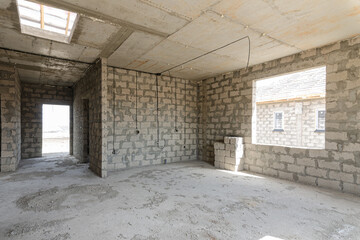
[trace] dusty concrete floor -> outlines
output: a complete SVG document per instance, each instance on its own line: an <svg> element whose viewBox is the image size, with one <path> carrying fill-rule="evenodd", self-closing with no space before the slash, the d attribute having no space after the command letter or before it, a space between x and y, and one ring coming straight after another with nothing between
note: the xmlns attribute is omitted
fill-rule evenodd
<svg viewBox="0 0 360 240"><path fill-rule="evenodd" d="M271 178L242 173L238 174L217 170L204 162L189 162L139 168L111 173L107 179L98 178L89 171L86 165L75 165L75 158L53 155L46 158L24 160L17 172L9 174L0 174L0 239L52 239L56 240L73 239L227 239L256 239L269 240L274 238L278 239L360 239L360 198L354 196L320 189Z"/></svg>

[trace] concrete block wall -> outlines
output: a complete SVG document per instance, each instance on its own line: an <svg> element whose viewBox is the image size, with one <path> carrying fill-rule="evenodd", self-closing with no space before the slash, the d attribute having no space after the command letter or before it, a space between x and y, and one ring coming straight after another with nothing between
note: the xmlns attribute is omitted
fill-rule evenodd
<svg viewBox="0 0 360 240"><path fill-rule="evenodd" d="M360 74L360 38L354 38L286 57L215 77L203 80L200 85L199 105L201 110L201 139L200 143L203 159L210 162L214 162L214 153L213 144L228 135L244 137L245 148L244 169L250 171L323 187L331 188L341 191L360 194ZM253 90L252 85L254 80L322 65L326 65L327 76L326 83L326 118L325 149L306 149L252 144L252 124Z"/></svg>
<svg viewBox="0 0 360 240"><path fill-rule="evenodd" d="M107 160L106 156L107 142L107 126L106 115L108 110L106 101L107 97L107 87L106 83L107 75L106 59L100 59L97 63L89 68L84 76L78 81L74 87L74 97L73 104L74 112L73 117L74 125L74 139L73 152L75 157L82 161L84 159L84 118L86 114L84 114L84 105L83 100L88 100L89 128L85 131L89 131L89 161L90 169L96 174L101 177L107 177Z"/></svg>
<svg viewBox="0 0 360 240"><path fill-rule="evenodd" d="M215 157L214 166L217 168L224 169L232 171L235 171L242 170L243 166L243 164L242 160L244 151L243 140L241 137L224 137L224 142L215 142L214 145L214 149Z"/></svg>
<svg viewBox="0 0 360 240"><path fill-rule="evenodd" d="M157 105L156 76L144 73L109 67L108 70L108 91L107 95L108 109L107 121L108 125L107 152L108 165L108 170L113 170L141 166L182 161L193 160L197 160L197 131L198 127L197 84L184 79L165 77L158 76L158 104L159 112L157 113ZM136 133L136 105L137 103L138 123L139 134ZM136 75L138 87L137 91L138 97L136 102ZM157 143L158 138L159 133L159 146ZM159 132L158 131L157 124L159 124Z"/></svg>
<svg viewBox="0 0 360 240"><path fill-rule="evenodd" d="M266 103L256 104L256 128L257 144L267 144L287 146L300 147L321 148L325 147L325 132L315 132L316 128L316 109L325 109L325 98L320 99L316 99L300 101L289 101L278 103ZM284 112L283 119L283 127L284 131L274 131L274 112L279 111ZM301 104L302 112L303 113L297 114L295 110L297 104Z"/></svg>
<svg viewBox="0 0 360 240"><path fill-rule="evenodd" d="M21 113L20 109L21 103L20 99L21 97L21 86L18 74L14 66L4 64L0 64L0 93L1 107L0 111L1 115L0 124L1 122L0 131L0 141L1 145L0 152L0 171L2 172L15 171L21 158Z"/></svg>
<svg viewBox="0 0 360 240"><path fill-rule="evenodd" d="M70 116L72 115L73 90L71 87L55 86L26 83L22 83L21 110L21 155L23 159L29 158L40 157L42 156L42 104L66 105L70 105ZM70 118L70 154L72 154L72 118L71 116Z"/></svg>

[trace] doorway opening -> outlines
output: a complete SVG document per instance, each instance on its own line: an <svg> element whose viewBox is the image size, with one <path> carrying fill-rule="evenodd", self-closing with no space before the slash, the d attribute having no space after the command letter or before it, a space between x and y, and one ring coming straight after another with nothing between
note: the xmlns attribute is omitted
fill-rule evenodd
<svg viewBox="0 0 360 240"><path fill-rule="evenodd" d="M70 106L66 105L61 105L43 104L42 109L43 124L42 133L42 154L57 153L64 153L69 154L70 146Z"/></svg>

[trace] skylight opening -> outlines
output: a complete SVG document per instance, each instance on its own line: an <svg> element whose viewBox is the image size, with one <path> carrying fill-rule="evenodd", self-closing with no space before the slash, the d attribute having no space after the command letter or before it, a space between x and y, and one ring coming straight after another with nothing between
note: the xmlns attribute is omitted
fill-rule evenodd
<svg viewBox="0 0 360 240"><path fill-rule="evenodd" d="M25 0L17 0L18 9L21 28L22 33L34 36L48 39L61 42L70 43L72 35L74 31L78 16L77 14L72 12L43 5L29 1Z"/></svg>

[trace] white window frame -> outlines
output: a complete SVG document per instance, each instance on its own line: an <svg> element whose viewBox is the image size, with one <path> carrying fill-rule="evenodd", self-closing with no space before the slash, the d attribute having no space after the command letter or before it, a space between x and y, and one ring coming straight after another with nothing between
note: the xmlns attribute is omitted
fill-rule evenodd
<svg viewBox="0 0 360 240"><path fill-rule="evenodd" d="M275 111L273 117L273 131L284 131L284 112L282 111ZM281 113L282 118L281 119L281 128L276 128L276 115L277 113Z"/></svg>
<svg viewBox="0 0 360 240"><path fill-rule="evenodd" d="M319 111L325 111L325 122L326 120L326 110L324 109L316 109L315 112L315 131L319 132L323 132L325 131L325 127L324 129L320 129L319 126L318 122L319 120L318 115Z"/></svg>

